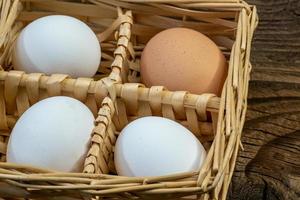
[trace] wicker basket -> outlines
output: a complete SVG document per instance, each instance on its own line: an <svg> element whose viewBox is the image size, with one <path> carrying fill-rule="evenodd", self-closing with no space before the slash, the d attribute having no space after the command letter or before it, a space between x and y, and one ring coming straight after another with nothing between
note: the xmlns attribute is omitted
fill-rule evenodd
<svg viewBox="0 0 300 200"><path fill-rule="evenodd" d="M0 160L0 197L47 199L87 199L95 197L105 197L111 199L176 199L186 197L182 199L225 199L234 168L238 150L241 145L240 139L246 112L249 75L252 67L249 61L252 36L257 23L256 8L238 0L115 0L59 0L6 0L1 3L0 36L0 64L5 71L0 71ZM49 96L58 95L72 96L84 102L97 116L91 140L91 148L87 155L84 167L84 173L61 173L33 167L5 163L6 145L11 130L19 116L34 103ZM161 30L176 26L192 28L206 34L217 43L229 61L228 76L220 98L210 94L196 95L181 91L168 91L161 86L146 88L140 83L139 66L139 57L144 46L151 37ZM13 43L18 33L26 23L42 16L55 13L72 15L86 22L98 33L103 55L100 70L93 79L85 78L73 79L61 74L46 76L42 74L25 74L24 72L12 71L10 55ZM150 115L161 116L172 119L184 125L196 135L208 151L208 155L200 172L190 172L159 177L121 177L115 175L113 159L114 144L119 133L125 125L136 118ZM207 119L208 112L212 119Z"/></svg>

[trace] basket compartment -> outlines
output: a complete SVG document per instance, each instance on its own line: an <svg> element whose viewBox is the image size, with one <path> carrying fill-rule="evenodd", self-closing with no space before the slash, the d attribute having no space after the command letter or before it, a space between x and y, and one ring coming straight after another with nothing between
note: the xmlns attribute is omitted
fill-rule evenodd
<svg viewBox="0 0 300 200"><path fill-rule="evenodd" d="M0 161L5 162L6 147L10 133L17 120L30 106L39 101L48 97L55 96L69 96L79 100L89 107L92 112L96 116L103 100L108 94L107 88L99 81L94 81L89 78L83 78L73 79L69 78L65 75L59 75L46 76L42 74L34 73L36 74L25 74L24 72L16 71L12 71L8 72L1 72L0 76L0 145L1 149L0 154Z"/></svg>
<svg viewBox="0 0 300 200"><path fill-rule="evenodd" d="M110 75L112 80L120 81L119 76L120 70L122 63L122 57L123 55L121 49L126 47L130 38L130 31L127 30L131 28L132 20L131 11L123 12L120 8L114 7L109 7L92 4L66 1L47 0L43 1L30 0L20 1L8 1L2 9L2 13L6 14L0 21L4 24L0 28L3 33L4 39L0 41L0 69L9 70L13 69L11 61L11 55L14 42L20 32L26 25L34 20L44 16L58 14L67 15L75 17L86 23L97 35L98 38L101 43L101 49L102 53L101 62L97 74L93 78L96 80L106 77Z"/></svg>
<svg viewBox="0 0 300 200"><path fill-rule="evenodd" d="M148 41L156 34L168 28L181 27L191 28L204 34L216 43L229 62L233 46L236 41L238 33L237 30L241 28L240 20L244 20L241 17L241 10L243 9L243 5L234 3L230 4L222 2L205 3L201 1L197 1L189 3L180 3L177 1L173 1L166 3L163 1L156 2L148 1L143 2L139 1L131 1L124 6L131 9L134 17L133 24L131 31L131 37L130 44L127 48L126 65L123 66L125 75L122 79L124 83L129 82L140 83L140 57L143 50Z"/></svg>
<svg viewBox="0 0 300 200"><path fill-rule="evenodd" d="M115 107L105 106L100 109L98 119L100 124L97 130L94 130L92 138L92 144L85 163L85 173L115 174L113 155L115 142L121 130L130 122L138 118L146 116L161 116L178 122L193 132L202 143L208 152L208 156L206 161L200 172L190 172L179 174L174 174L163 177L149 177L145 178L123 177L123 183L132 184L134 183L146 188L149 187L146 191L139 192L134 188L115 187L128 193L131 198L140 197L146 194L150 190L157 189L148 195L153 198L157 195L166 198L172 198L196 194L200 194L207 191L206 187L212 183L207 181L213 178L212 174L206 172L211 172L212 162L212 158L216 153L212 145L214 134L217 124L217 117L219 110L219 98L211 94L195 95L180 91L176 92L168 91L160 86L156 86L149 88L145 88L142 84L129 83L116 85L116 95L114 101ZM170 188L161 183L169 180L175 185ZM221 150L220 156L223 156L225 145L225 140L223 137ZM159 190L165 190L171 193L166 195ZM212 117L212 122L208 121L207 113ZM145 185L140 185L141 180L148 183ZM181 194L173 194L174 189L179 193L184 192ZM201 176L205 177L206 181L201 181Z"/></svg>
<svg viewBox="0 0 300 200"><path fill-rule="evenodd" d="M148 116L161 116L176 121L184 126L194 133L197 138L203 143L208 151L214 138L214 134L217 124L217 119L219 104L219 98L211 94L195 95L180 91L181 92L171 92L160 86L147 88L140 84L129 83L125 84L116 84L116 91L115 108L111 109L110 107L101 108L99 112L102 117L100 120L102 124L102 129L94 133L90 157L86 160L85 167L85 172L90 173L111 173L115 174L113 159L113 151L116 140L121 130L130 122L138 118ZM213 119L208 120L208 116Z"/></svg>

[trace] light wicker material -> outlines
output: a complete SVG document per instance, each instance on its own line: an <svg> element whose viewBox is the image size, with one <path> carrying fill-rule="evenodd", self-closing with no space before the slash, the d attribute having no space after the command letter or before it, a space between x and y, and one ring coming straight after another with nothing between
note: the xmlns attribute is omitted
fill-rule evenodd
<svg viewBox="0 0 300 200"><path fill-rule="evenodd" d="M12 197L46 199L55 196L59 199L87 199L98 196L116 199L175 199L185 196L189 199L225 199L234 168L238 150L241 145L240 139L246 113L248 88L251 66L249 61L251 44L254 30L257 24L256 8L238 0L84 0L80 1L32 0L23 0L22 4L16 0L0 0L1 11L0 28L0 64L4 70L10 70L12 44L24 23L46 14L62 13L75 16L87 22L97 32L102 43L103 55L102 68L94 79L84 78L73 79L63 75L46 76L41 74L27 74L15 71L0 71L0 159L5 162L6 145L11 130L19 116L34 103L48 96L65 95L74 97L85 103L97 117L91 140L91 146L84 165L84 173L61 173L33 167L0 162L0 197ZM170 92L161 86L146 88L140 83L139 66L139 57L144 46L151 37L161 30L176 26L182 26L195 29L204 33L214 40L229 60L228 76L220 99L211 94L196 95L181 91ZM122 177L108 174L115 173L113 158L114 144L119 133L125 125L136 118L150 115L161 116L172 119L182 124L192 131L204 145L209 153L200 172L190 172L159 177Z"/></svg>

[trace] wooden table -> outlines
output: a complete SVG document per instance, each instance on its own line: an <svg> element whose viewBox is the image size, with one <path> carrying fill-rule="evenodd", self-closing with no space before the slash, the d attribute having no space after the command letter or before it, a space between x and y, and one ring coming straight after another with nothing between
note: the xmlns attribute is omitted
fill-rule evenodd
<svg viewBox="0 0 300 200"><path fill-rule="evenodd" d="M229 200L242 200L251 199L255 200L300 199L300 0L248 0L249 3L257 5L260 18L260 23L253 43L252 58L253 67L252 78L250 85L247 118L244 129L242 141L245 150L240 152L237 162L232 184L229 194Z"/></svg>

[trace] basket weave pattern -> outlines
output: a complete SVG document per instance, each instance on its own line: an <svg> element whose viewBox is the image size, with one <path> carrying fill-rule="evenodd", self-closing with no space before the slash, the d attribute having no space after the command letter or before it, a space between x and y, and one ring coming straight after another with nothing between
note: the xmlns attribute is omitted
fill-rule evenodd
<svg viewBox="0 0 300 200"><path fill-rule="evenodd" d="M256 8L240 0L191 0L187 1L177 0L87 0L83 1L31 0L8 0L1 3L0 36L0 74L0 160L0 197L38 198L44 199L52 196L75 199L87 199L98 196L120 199L171 199L192 195L189 199L225 199L234 168L238 150L241 145L240 140L247 107L247 96L251 65L249 61L252 37L257 24ZM27 166L5 163L6 146L11 131L19 116L33 104L47 97L59 95L71 96L85 103L92 111L96 118L91 140L91 145L86 157L83 173L63 173ZM142 50L149 39L157 33L165 29L178 26L192 28L209 36L220 48L229 61L228 76L220 98L212 94L197 95L182 91L171 92L161 86L146 87L140 83L139 60ZM96 76L92 78L82 78L72 79L66 75L56 74L49 76L40 73L28 74L17 71L11 71L11 53L13 44L18 34L27 23L35 19L50 14L65 14L77 17L87 23L97 34L101 42L102 54L101 66ZM142 116L162 116L176 121L191 130L205 146L208 154L203 166L200 171L157 177L116 177L113 159L114 145L121 130L130 122Z"/></svg>

